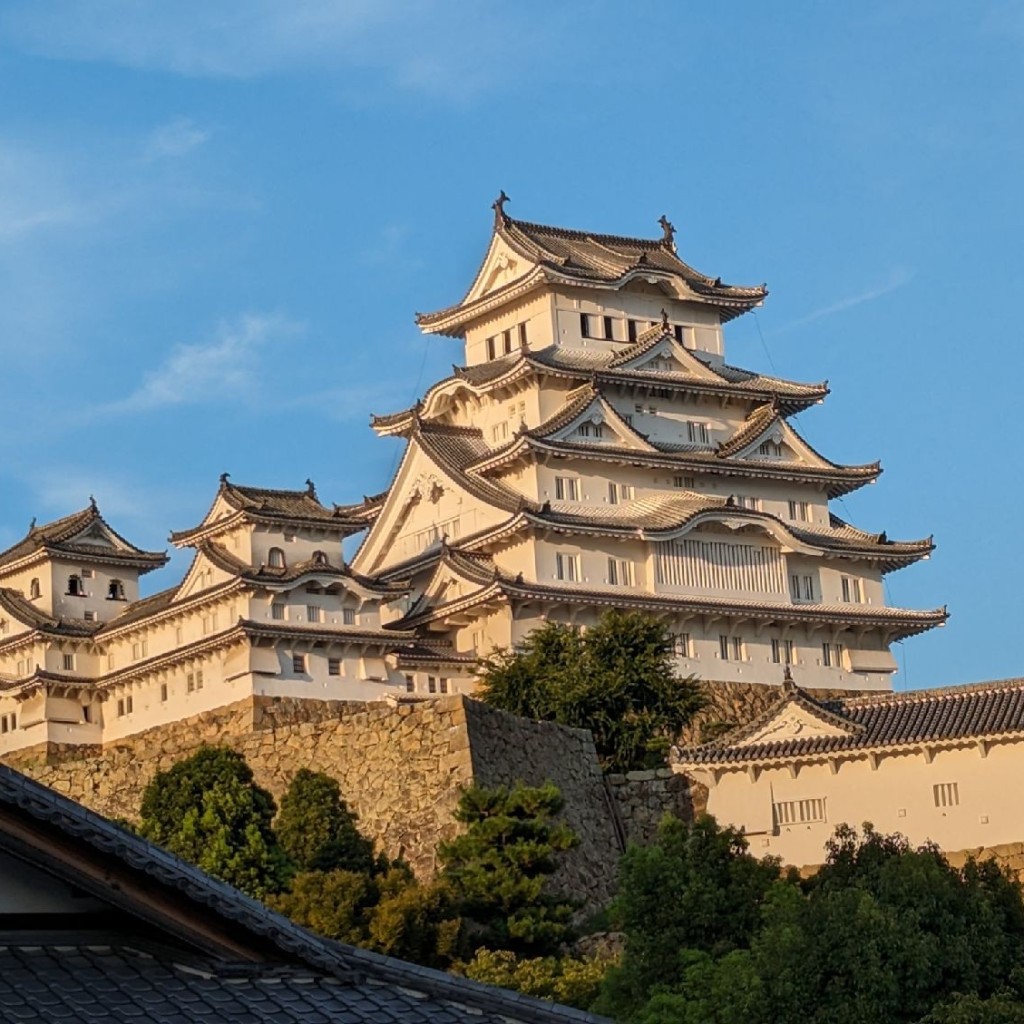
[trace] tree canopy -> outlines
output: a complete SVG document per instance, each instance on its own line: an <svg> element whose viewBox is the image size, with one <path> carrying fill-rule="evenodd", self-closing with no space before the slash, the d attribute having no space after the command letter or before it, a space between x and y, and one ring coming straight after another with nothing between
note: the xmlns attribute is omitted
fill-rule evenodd
<svg viewBox="0 0 1024 1024"><path fill-rule="evenodd" d="M251 770L241 755L225 747L204 746L190 757L157 774L144 791L141 808L139 834L258 899L283 889L290 874L289 862L271 826L276 806L270 793L255 784Z"/></svg>
<svg viewBox="0 0 1024 1024"><path fill-rule="evenodd" d="M464 943L468 949L508 950L520 956L544 956L555 952L571 932L570 922L577 903L551 890L550 880L557 867L558 854L572 848L579 841L570 828L556 817L564 803L558 790L551 782L537 788L519 784L511 788L469 788L463 792L455 817L468 826L465 833L437 847L442 866L441 881L450 889L455 905L465 921Z"/></svg>
<svg viewBox="0 0 1024 1024"><path fill-rule="evenodd" d="M667 749L705 702L693 677L681 678L675 673L671 636L663 623L639 613L614 610L606 613L595 627L582 632L551 621L531 633L515 651L499 651L481 663L478 696L489 704L519 715L591 730L599 757L607 769L623 771L663 764Z"/></svg>

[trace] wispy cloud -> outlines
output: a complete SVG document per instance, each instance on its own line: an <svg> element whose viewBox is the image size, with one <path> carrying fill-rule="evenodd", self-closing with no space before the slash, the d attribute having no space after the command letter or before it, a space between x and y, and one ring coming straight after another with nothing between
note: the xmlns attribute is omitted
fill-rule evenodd
<svg viewBox="0 0 1024 1024"><path fill-rule="evenodd" d="M146 374L140 386L127 397L100 407L99 413L149 411L164 407L227 401L260 392L259 361L261 351L268 343L286 341L296 336L303 329L300 325L278 314L245 314L234 321L222 323L208 341L178 345L160 366Z"/></svg>
<svg viewBox="0 0 1024 1024"><path fill-rule="evenodd" d="M914 276L913 272L904 268L897 268L891 272L886 283L818 308L788 323L769 331L769 335L777 335L798 329L811 323L873 301L901 288L910 282Z"/></svg>
<svg viewBox="0 0 1024 1024"><path fill-rule="evenodd" d="M185 117L177 117L157 127L148 138L143 152L147 159L170 158L181 157L198 148L208 141L211 135L209 131L200 128L192 119Z"/></svg>
<svg viewBox="0 0 1024 1024"><path fill-rule="evenodd" d="M172 4L140 3L136 0L7 0L0 15L0 38L30 52L58 58L105 62L196 77L250 78L279 73L332 73L342 69L380 71L398 89L457 99L476 94L491 83L501 83L531 61L542 67L552 32L567 34L574 20L552 11L543 22L515 6L480 8L451 0L292 0L284 4L276 0L179 0ZM501 45L489 45L497 37Z"/></svg>

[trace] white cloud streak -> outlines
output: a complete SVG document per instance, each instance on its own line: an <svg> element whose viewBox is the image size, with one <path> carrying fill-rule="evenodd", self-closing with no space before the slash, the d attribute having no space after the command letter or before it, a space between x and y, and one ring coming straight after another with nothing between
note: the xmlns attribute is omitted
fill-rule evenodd
<svg viewBox="0 0 1024 1024"><path fill-rule="evenodd" d="M141 385L126 398L100 407L100 413L146 412L165 407L227 401L259 393L261 385L258 369L261 349L271 342L286 341L300 333L302 326L277 314L245 314L233 322L222 323L209 341L178 345L160 366L146 374Z"/></svg>
<svg viewBox="0 0 1024 1024"><path fill-rule="evenodd" d="M890 274L888 281L884 284L840 300L812 311L782 326L768 332L770 337L798 329L818 320L843 312L873 301L903 287L913 279L914 273L903 268L898 268Z"/></svg>
<svg viewBox="0 0 1024 1024"><path fill-rule="evenodd" d="M211 136L210 132L199 128L191 118L179 117L157 127L151 134L146 144L144 152L147 159L176 158L184 156L206 143Z"/></svg>

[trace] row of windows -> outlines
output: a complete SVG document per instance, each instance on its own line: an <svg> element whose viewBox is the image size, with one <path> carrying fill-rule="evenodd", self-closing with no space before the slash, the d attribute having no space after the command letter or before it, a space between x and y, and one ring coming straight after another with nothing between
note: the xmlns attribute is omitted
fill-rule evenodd
<svg viewBox="0 0 1024 1024"><path fill-rule="evenodd" d="M509 328L496 335L486 338L487 360L493 360L502 355L510 354L513 350L513 337L517 340L519 347L523 348L527 347L527 322L522 322L514 327Z"/></svg>
<svg viewBox="0 0 1024 1024"><path fill-rule="evenodd" d="M4 733L13 732L17 727L17 714L12 712L12 713L0 715L0 733Z"/></svg>
<svg viewBox="0 0 1024 1024"><path fill-rule="evenodd" d="M270 568L283 569L287 568L287 560L283 549L277 547L273 547L268 550L267 563ZM311 561L316 565L329 565L329 560L325 552L321 550L315 550L311 557Z"/></svg>
<svg viewBox="0 0 1024 1024"><path fill-rule="evenodd" d="M68 577L66 596L87 597L83 580L94 576L92 570L83 569L80 574L73 574ZM108 583L106 600L127 601L123 582L118 579L113 579ZM39 597L39 589L38 580L32 579L30 586L30 596Z"/></svg>
<svg viewBox="0 0 1024 1024"><path fill-rule="evenodd" d="M653 320L624 319L600 314L580 313L580 329L582 338L599 340L635 342L640 333L656 324ZM682 344L687 344L690 328L682 324L675 323L669 326L675 340Z"/></svg>
<svg viewBox="0 0 1024 1024"><path fill-rule="evenodd" d="M741 637L721 633L718 639L718 656L721 660L732 661L749 661L746 643ZM770 638L770 659L772 663L782 665L798 665L796 643L791 638ZM678 657L691 658L699 657L689 632L672 634L673 653ZM826 667L842 667L843 645L834 643L823 643L821 647L820 664Z"/></svg>
<svg viewBox="0 0 1024 1024"><path fill-rule="evenodd" d="M427 688L427 692L431 694L447 694L449 691L449 679L442 677L428 676L426 682ZM406 692L411 693L416 692L416 685L414 676L410 675L405 675L405 682Z"/></svg>
<svg viewBox="0 0 1024 1024"><path fill-rule="evenodd" d="M775 827L804 824L823 823L828 822L827 813L826 798L806 798L773 803L773 819ZM957 782L935 783L932 788L934 807L941 808L958 806L960 802Z"/></svg>

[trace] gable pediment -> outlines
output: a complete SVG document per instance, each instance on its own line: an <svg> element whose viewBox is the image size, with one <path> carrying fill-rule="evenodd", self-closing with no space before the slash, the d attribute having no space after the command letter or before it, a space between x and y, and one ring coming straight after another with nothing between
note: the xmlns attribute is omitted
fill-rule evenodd
<svg viewBox="0 0 1024 1024"><path fill-rule="evenodd" d="M470 303L500 289L529 274L538 265L512 248L496 233L492 238L486 257L470 290L464 299L462 305Z"/></svg>
<svg viewBox="0 0 1024 1024"><path fill-rule="evenodd" d="M826 469L833 468L832 464L823 458L801 438L784 418L778 415L765 424L763 429L750 433L734 451L728 453L728 457L739 460L763 463L796 463L807 468Z"/></svg>
<svg viewBox="0 0 1024 1024"><path fill-rule="evenodd" d="M813 706L796 699L791 699L777 709L774 714L754 730L730 745L736 747L748 747L760 745L781 743L796 739L812 739L852 735L857 731L852 723L848 726L835 716L817 712Z"/></svg>
<svg viewBox="0 0 1024 1024"><path fill-rule="evenodd" d="M598 395L568 423L549 435L549 440L594 445L603 445L647 451L654 451L653 446L639 435L632 428L603 396Z"/></svg>
<svg viewBox="0 0 1024 1024"><path fill-rule="evenodd" d="M683 374L705 381L720 383L721 379L706 365L698 359L670 335L665 335L662 339L649 348L630 359L615 363L614 368L618 370Z"/></svg>

